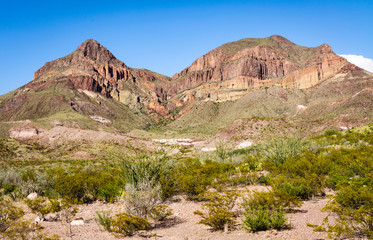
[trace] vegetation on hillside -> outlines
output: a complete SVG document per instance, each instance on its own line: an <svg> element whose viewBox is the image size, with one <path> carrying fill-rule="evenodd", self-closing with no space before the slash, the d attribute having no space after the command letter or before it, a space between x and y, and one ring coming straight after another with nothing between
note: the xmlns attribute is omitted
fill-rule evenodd
<svg viewBox="0 0 373 240"><path fill-rule="evenodd" d="M373 125L364 128L342 132L328 130L322 135L306 139L295 137L277 139L242 150L231 150L221 142L215 154L205 155L179 153L171 156L163 150L150 151L134 147L128 148L126 152L112 151L102 158L79 161L29 161L17 157L18 145L8 140L0 140L0 154L1 158L0 183L1 206L5 206L0 214L0 228L2 236L10 238L10 224L21 224L22 212L13 207L12 201L20 201L32 192L37 192L39 196L38 200L26 201L29 208L43 216L51 212L59 212L68 209L73 214L72 204L90 203L97 200L107 202L124 201L127 207L126 211L114 214L98 213L98 222L107 230L116 234L129 235L154 227L153 221L163 221L172 213L165 203L175 195L183 195L190 200L203 202L202 208L194 213L200 217L199 223L210 226L212 230L233 230L241 224L243 228L253 232L274 229L280 230L292 226L285 214L293 211L308 199L325 196L325 189L332 189L335 193L324 210L337 217L335 222L324 221L320 226L314 226L316 230L327 231L331 237L373 237ZM231 191L251 184L261 184L269 186L269 192ZM32 146L28 142L29 151L48 155L48 150L40 146ZM237 204L237 198L242 199L242 204Z"/></svg>

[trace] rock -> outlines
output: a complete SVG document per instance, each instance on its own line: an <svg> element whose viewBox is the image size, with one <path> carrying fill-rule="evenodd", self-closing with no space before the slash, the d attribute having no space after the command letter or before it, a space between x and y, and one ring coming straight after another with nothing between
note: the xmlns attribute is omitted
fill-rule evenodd
<svg viewBox="0 0 373 240"><path fill-rule="evenodd" d="M20 127L22 128L11 129L9 130L9 134L11 138L21 139L30 138L38 135L39 134L39 130L35 128L29 127Z"/></svg>
<svg viewBox="0 0 373 240"><path fill-rule="evenodd" d="M169 116L169 112L167 108L159 103L160 102L151 102L148 104L148 108L150 112L154 112L159 114L164 117L165 117Z"/></svg>
<svg viewBox="0 0 373 240"><path fill-rule="evenodd" d="M84 219L81 217L73 219L71 223L69 224L76 226L80 226L84 225Z"/></svg>
<svg viewBox="0 0 373 240"><path fill-rule="evenodd" d="M38 197L38 194L35 192L30 193L27 197L27 199L34 200Z"/></svg>
<svg viewBox="0 0 373 240"><path fill-rule="evenodd" d="M58 221L60 218L59 214L55 213L50 213L48 214L44 217L44 219L45 221L52 222Z"/></svg>
<svg viewBox="0 0 373 240"><path fill-rule="evenodd" d="M111 122L111 121L107 119L97 115L93 116L90 116L91 119L98 122L105 124L110 124Z"/></svg>
<svg viewBox="0 0 373 240"><path fill-rule="evenodd" d="M201 151L205 152L216 151L216 147L205 147L201 148Z"/></svg>
<svg viewBox="0 0 373 240"><path fill-rule="evenodd" d="M38 224L44 221L43 218L42 218L38 216L38 218L37 216L34 221L37 225Z"/></svg>
<svg viewBox="0 0 373 240"><path fill-rule="evenodd" d="M237 149L241 149L249 147L253 145L254 144L250 141L244 141L240 143L236 148Z"/></svg>
<svg viewBox="0 0 373 240"><path fill-rule="evenodd" d="M303 105L297 105L297 111L303 110L307 109L307 107Z"/></svg>

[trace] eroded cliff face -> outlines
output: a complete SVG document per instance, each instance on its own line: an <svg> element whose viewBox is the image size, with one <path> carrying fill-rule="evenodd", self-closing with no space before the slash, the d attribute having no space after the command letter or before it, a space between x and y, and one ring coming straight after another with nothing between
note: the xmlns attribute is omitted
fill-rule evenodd
<svg viewBox="0 0 373 240"><path fill-rule="evenodd" d="M176 102L191 92L202 100L223 101L236 99L246 94L248 90L276 85L284 87L305 88L311 87L335 75L349 63L345 59L335 54L329 45L325 44L315 48L301 47L280 36L273 36L265 39L244 39L239 41L226 44L210 52L196 60L192 65L181 72L173 76L173 80L167 92L170 98L176 96ZM179 96L178 93L188 90L185 94Z"/></svg>
<svg viewBox="0 0 373 240"><path fill-rule="evenodd" d="M109 51L95 40L89 39L79 46L77 50L67 56L45 64L44 66L35 72L33 81L25 86L29 88L45 87L46 82L53 80L64 81L70 81L76 89L92 91L117 100L127 105L135 105L140 103L144 104L154 111L161 108L153 109L154 103L160 104L167 98L164 90L165 86L169 81L169 78L156 75L147 70L130 68L118 59ZM158 114L167 115L163 108ZM152 101L153 104L149 105Z"/></svg>

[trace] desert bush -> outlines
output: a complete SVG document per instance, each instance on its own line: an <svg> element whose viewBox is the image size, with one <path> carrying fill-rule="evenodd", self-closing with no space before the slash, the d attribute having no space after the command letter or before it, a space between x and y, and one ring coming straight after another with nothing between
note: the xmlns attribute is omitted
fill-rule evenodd
<svg viewBox="0 0 373 240"><path fill-rule="evenodd" d="M331 129L327 129L326 131L325 129L324 136L331 136L335 135L338 136L342 134L338 131Z"/></svg>
<svg viewBox="0 0 373 240"><path fill-rule="evenodd" d="M179 193L185 193L189 199L194 200L203 200L203 194L209 186L223 185L221 184L229 183L231 180L230 176L236 171L234 165L227 163L222 163L214 161L208 160L202 162L198 159L185 159L178 164L174 171L175 176L176 187Z"/></svg>
<svg viewBox="0 0 373 240"><path fill-rule="evenodd" d="M242 204L243 208L261 209L262 208L272 209L275 206L282 209L288 210L294 207L296 207L300 206L302 202L299 198L290 197L284 194L273 192L275 191L270 191L266 192L262 191L253 191L248 197L244 199Z"/></svg>
<svg viewBox="0 0 373 240"><path fill-rule="evenodd" d="M285 215L285 211L280 208L276 207L271 207L271 209L265 208L266 207L260 208L255 208L247 207L244 212L243 227L254 232L261 231L265 231L272 228L278 230L284 228L288 226L288 221Z"/></svg>
<svg viewBox="0 0 373 240"><path fill-rule="evenodd" d="M0 238L3 239L16 240L21 239L28 240L32 240L36 239L41 240L55 240L60 239L59 236L55 235L51 237L48 237L40 233L41 227L38 225L29 221L23 221L22 218L24 214L23 210L15 206L8 200L0 200Z"/></svg>
<svg viewBox="0 0 373 240"><path fill-rule="evenodd" d="M46 214L50 213L52 213L59 212L62 208L62 207L59 201L55 199L41 198L37 198L33 200L29 199L24 200L27 205L32 211L32 212L40 214L43 218Z"/></svg>
<svg viewBox="0 0 373 240"><path fill-rule="evenodd" d="M111 218L110 229L111 231L126 236L130 236L137 232L141 230L147 230L151 227L147 219L131 215L127 213L120 213L115 215L115 216L112 220Z"/></svg>
<svg viewBox="0 0 373 240"><path fill-rule="evenodd" d="M16 169L12 168L3 168L5 169L0 169L0 187L4 188L4 190L5 194L13 192L14 190L22 185L22 179L19 173Z"/></svg>
<svg viewBox="0 0 373 240"><path fill-rule="evenodd" d="M321 186L318 180L318 176L316 174L312 174L307 177L286 177L282 175L272 179L271 185L275 194L277 194L280 196L287 196L287 198L296 200L298 198L303 200L308 199L317 194L321 192Z"/></svg>
<svg viewBox="0 0 373 240"><path fill-rule="evenodd" d="M24 213L21 208L16 207L8 200L1 200L0 203L0 232L5 233L12 225L14 221L19 219L20 218L24 215Z"/></svg>
<svg viewBox="0 0 373 240"><path fill-rule="evenodd" d="M172 215L172 209L167 206L167 205L162 204L154 207L150 212L150 217L155 220L158 221L162 221L166 219L167 217Z"/></svg>
<svg viewBox="0 0 373 240"><path fill-rule="evenodd" d="M199 215L202 219L197 223L202 224L209 226L214 230L224 230L225 226L232 228L235 222L237 215L233 210L236 200L239 195L237 192L230 192L221 193L213 192L206 192L205 195L206 202L202 204L202 208L207 212L203 212L198 210L193 213Z"/></svg>
<svg viewBox="0 0 373 240"><path fill-rule="evenodd" d="M257 209L247 208L245 212L244 211L243 227L246 229L251 230L254 232L261 231L265 231L269 229L271 225L270 220L269 210L267 209Z"/></svg>
<svg viewBox="0 0 373 240"><path fill-rule="evenodd" d="M79 202L88 203L97 199L108 201L113 201L116 197L120 195L120 191L123 187L119 177L115 176L116 172L114 169L110 174L111 169L107 170L93 166L88 168L78 167L72 170L67 169L67 170L59 168L53 169L53 174L52 174L55 185L53 190L61 197L70 199L74 202Z"/></svg>
<svg viewBox="0 0 373 240"><path fill-rule="evenodd" d="M362 235L373 239L373 183L372 179L354 179L350 183L342 185L332 200L325 208L324 210L337 214L338 218L336 224L332 225L329 225L328 230L337 237L352 237Z"/></svg>

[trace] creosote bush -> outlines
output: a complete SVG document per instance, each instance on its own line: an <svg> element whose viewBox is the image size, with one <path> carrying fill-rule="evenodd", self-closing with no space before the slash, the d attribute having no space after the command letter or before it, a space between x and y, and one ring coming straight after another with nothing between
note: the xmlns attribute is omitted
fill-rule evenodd
<svg viewBox="0 0 373 240"><path fill-rule="evenodd" d="M254 232L261 231L265 231L269 229L275 229L279 230L288 226L287 219L285 215L285 211L280 208L276 207L266 208L253 208L249 207L245 209L243 223L243 227Z"/></svg>
<svg viewBox="0 0 373 240"><path fill-rule="evenodd" d="M237 214L233 210L236 200L239 195L237 192L232 191L230 192L221 193L215 192L206 192L204 197L208 202L202 203L202 208L206 211L204 212L198 210L193 213L201 217L201 220L197 223L206 225L211 227L215 231L220 230L224 230L225 227L232 228L234 225Z"/></svg>
<svg viewBox="0 0 373 240"><path fill-rule="evenodd" d="M165 204L161 204L156 206L151 210L150 215L151 218L157 221L162 221L166 219L167 217L172 215L172 209L166 205Z"/></svg>
<svg viewBox="0 0 373 240"><path fill-rule="evenodd" d="M27 199L24 200L25 202L28 206L34 213L39 213L43 218L46 214L50 213L53 213L58 212L63 209L59 201L55 199L39 198L37 198L33 200Z"/></svg>
<svg viewBox="0 0 373 240"><path fill-rule="evenodd" d="M57 235L51 236L53 237L48 237L40 233L41 227L38 225L29 221L22 220L24 213L22 209L15 206L8 200L0 200L0 235L1 239L18 240L18 239L29 240L57 240L61 238Z"/></svg>
<svg viewBox="0 0 373 240"><path fill-rule="evenodd" d="M107 231L119 234L125 236L131 236L137 232L141 230L146 230L150 229L150 225L149 221L145 218L134 216L127 213L120 213L116 214L113 218L109 217L106 212L102 213L96 212L96 213L98 217L98 223L104 227Z"/></svg>

